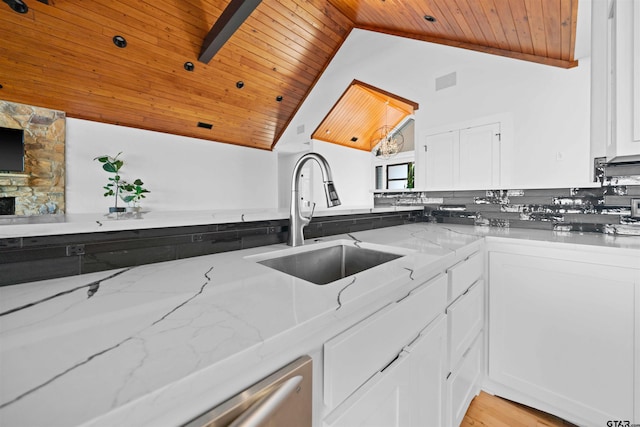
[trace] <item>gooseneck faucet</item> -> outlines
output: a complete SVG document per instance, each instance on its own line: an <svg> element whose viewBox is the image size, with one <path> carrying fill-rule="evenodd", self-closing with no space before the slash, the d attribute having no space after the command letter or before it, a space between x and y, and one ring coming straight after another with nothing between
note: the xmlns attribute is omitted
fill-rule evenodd
<svg viewBox="0 0 640 427"><path fill-rule="evenodd" d="M320 167L323 179L324 189L328 207L333 207L341 204L332 179L331 169L326 159L319 154L311 152L304 155L296 162L293 171L291 190L291 195L289 225L289 235L287 244L290 246L299 246L304 244L304 238L303 229L310 223L313 213L313 209L309 217L304 217L301 212L299 194L299 184L302 168L306 162L313 159L317 162Z"/></svg>

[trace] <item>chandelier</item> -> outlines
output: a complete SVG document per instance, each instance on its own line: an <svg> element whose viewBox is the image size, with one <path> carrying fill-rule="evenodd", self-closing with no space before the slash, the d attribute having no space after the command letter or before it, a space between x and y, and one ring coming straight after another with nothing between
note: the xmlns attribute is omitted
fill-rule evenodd
<svg viewBox="0 0 640 427"><path fill-rule="evenodd" d="M377 129L373 134L370 141L370 147L372 147L372 154L377 157L381 157L385 159L388 159L401 152L404 144L404 137L399 130L394 132L394 128L386 124L385 125ZM385 124L388 123L387 117L388 111L388 100L386 103L387 109L385 112Z"/></svg>

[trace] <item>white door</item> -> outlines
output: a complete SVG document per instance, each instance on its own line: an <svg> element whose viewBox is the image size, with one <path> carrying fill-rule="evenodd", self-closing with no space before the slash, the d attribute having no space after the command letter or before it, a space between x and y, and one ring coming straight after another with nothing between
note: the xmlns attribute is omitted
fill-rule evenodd
<svg viewBox="0 0 640 427"><path fill-rule="evenodd" d="M556 415L575 414L580 424L602 426L609 420L632 420L634 408L634 306L636 274L634 270L570 260L547 257L541 252L541 256L495 252L490 252L489 325L489 375L490 379L560 410Z"/></svg>
<svg viewBox="0 0 640 427"><path fill-rule="evenodd" d="M459 131L451 131L427 136L423 149L425 150L424 156L425 160L424 165L425 182L426 188L430 190L437 189L452 189L457 181L457 155Z"/></svg>
<svg viewBox="0 0 640 427"><path fill-rule="evenodd" d="M457 187L464 189L489 189L500 184L500 123L494 123L460 130L459 143L459 179Z"/></svg>

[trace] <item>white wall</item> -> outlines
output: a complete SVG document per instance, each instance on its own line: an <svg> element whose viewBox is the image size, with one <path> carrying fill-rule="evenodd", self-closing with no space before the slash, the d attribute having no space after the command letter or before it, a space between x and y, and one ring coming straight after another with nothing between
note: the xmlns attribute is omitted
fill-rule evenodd
<svg viewBox="0 0 640 427"><path fill-rule="evenodd" d="M122 171L123 178L130 180L140 177L151 192L143 202L145 209L157 211L240 209L269 208L278 208L277 153L179 136L76 119L68 118L66 144L66 201L67 213L84 213L105 212L112 203L112 198L103 198L102 186L106 184L109 176L93 158L102 155L115 155L122 150L121 158L125 161Z"/></svg>
<svg viewBox="0 0 640 427"><path fill-rule="evenodd" d="M338 213L339 210L366 208L373 208L373 198L367 183L372 179L371 156L368 152L352 149L329 143L313 140L307 146L306 152L311 151L318 153L326 158L330 166L333 180L341 202L340 206L331 208L331 212ZM299 191L302 198L316 203L315 211L327 209L320 169L314 161L310 161L305 165L306 173ZM279 160L280 208L288 208L290 203L290 193L293 168L296 162L304 153L293 153L281 152Z"/></svg>
<svg viewBox="0 0 640 427"><path fill-rule="evenodd" d="M279 151L292 152L305 149L305 142L354 78L419 103L420 107L416 114L416 133L419 145L427 129L497 114L511 114L514 120L514 137L512 146L506 148L508 166L511 171L507 186L528 188L537 187L587 185L590 181L590 56L580 57L580 66L568 70L539 64L354 29L311 93L276 147ZM435 78L456 71L458 85L435 92ZM362 193L370 190L370 180L359 181ZM354 166L343 162L334 172ZM298 136L296 131L303 124L306 131ZM580 49L586 56L589 49Z"/></svg>

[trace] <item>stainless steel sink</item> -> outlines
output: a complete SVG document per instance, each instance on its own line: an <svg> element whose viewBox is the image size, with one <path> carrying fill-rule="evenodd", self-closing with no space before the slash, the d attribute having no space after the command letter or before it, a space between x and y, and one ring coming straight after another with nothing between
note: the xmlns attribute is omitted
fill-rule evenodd
<svg viewBox="0 0 640 427"><path fill-rule="evenodd" d="M352 242L345 243L338 241L328 246L291 253L287 250L284 254L266 259L257 260L258 263L285 273L308 281L318 285L324 285L355 274L404 256L402 253L393 253L356 245Z"/></svg>

